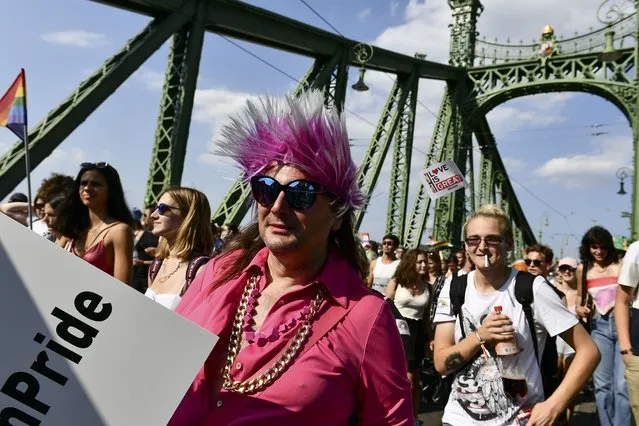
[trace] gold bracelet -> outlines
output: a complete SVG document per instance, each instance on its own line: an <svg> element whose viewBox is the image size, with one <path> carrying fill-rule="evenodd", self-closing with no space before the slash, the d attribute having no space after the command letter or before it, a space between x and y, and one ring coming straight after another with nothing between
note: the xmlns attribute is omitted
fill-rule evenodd
<svg viewBox="0 0 639 426"><path fill-rule="evenodd" d="M475 331L474 333L481 346L484 346L486 342L481 338L478 332L479 331Z"/></svg>

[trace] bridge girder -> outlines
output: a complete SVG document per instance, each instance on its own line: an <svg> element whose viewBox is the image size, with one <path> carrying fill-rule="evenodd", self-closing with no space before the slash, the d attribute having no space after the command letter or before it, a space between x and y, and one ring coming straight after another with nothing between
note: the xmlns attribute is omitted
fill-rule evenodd
<svg viewBox="0 0 639 426"><path fill-rule="evenodd" d="M352 49L358 42L246 3L239 1L217 0L205 0L207 4L205 27L207 31L228 36L246 41L297 54L314 58L328 58L341 49ZM459 68L431 61L423 60L384 49L375 47L373 56L365 65L368 69L396 74L411 74L416 67L421 78L444 80L454 80L463 74ZM93 1L154 17L172 13L180 8L185 0L93 0ZM361 65L352 56L348 65Z"/></svg>

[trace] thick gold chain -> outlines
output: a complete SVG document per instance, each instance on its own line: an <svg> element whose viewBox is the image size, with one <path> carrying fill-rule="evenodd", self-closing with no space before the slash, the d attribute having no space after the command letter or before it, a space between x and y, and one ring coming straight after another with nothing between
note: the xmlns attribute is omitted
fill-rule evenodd
<svg viewBox="0 0 639 426"><path fill-rule="evenodd" d="M280 376L296 356L306 340L308 336L312 322L323 301L325 291L320 287L310 308L310 312L287 348L276 362L261 375L244 382L232 380L230 372L239 351L241 342L243 318L246 312L249 298L260 277L254 274L249 280L245 288L235 317L229 342L227 358L223 371L223 388L229 391L247 394L262 390Z"/></svg>

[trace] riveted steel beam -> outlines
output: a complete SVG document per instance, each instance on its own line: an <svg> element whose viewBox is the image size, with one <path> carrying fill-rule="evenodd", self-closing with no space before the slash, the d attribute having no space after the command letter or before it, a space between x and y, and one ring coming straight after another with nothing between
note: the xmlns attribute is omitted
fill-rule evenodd
<svg viewBox="0 0 639 426"><path fill-rule="evenodd" d="M59 105L48 113L45 118L29 131L30 164L33 169L53 152L55 148L83 122L173 34L185 25L193 15L195 8L195 2L191 0L183 3L170 14L154 20L139 33L131 39L115 54L104 63L100 68L87 78ZM20 140L0 158L0 199L6 197L26 176L24 165L24 145Z"/></svg>
<svg viewBox="0 0 639 426"><path fill-rule="evenodd" d="M194 19L174 35L170 47L156 130L145 200L145 206L156 204L162 192L170 186L178 186L181 182L188 140L189 130L200 61L204 38L204 22L203 18L206 10L206 0L197 0L198 4Z"/></svg>
<svg viewBox="0 0 639 426"><path fill-rule="evenodd" d="M398 113L398 125L395 133L395 137L391 169L389 195L387 215L386 232L399 236L400 244L404 244L405 221L408 198L415 121L419 80L415 72L410 78L409 92L403 107Z"/></svg>

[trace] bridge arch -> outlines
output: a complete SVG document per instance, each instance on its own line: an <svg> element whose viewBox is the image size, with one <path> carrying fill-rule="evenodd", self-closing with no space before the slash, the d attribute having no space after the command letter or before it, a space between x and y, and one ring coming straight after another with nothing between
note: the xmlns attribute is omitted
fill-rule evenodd
<svg viewBox="0 0 639 426"><path fill-rule="evenodd" d="M555 93L560 92L586 93L597 96L615 105L626 118L635 132L639 129L634 129L634 118L636 111L636 92L634 86L625 83L599 82L590 82L562 80L562 81L550 80L552 81L541 81L494 92L481 98L470 99L468 122L473 124L478 117L485 116L496 107L510 100L531 95Z"/></svg>

